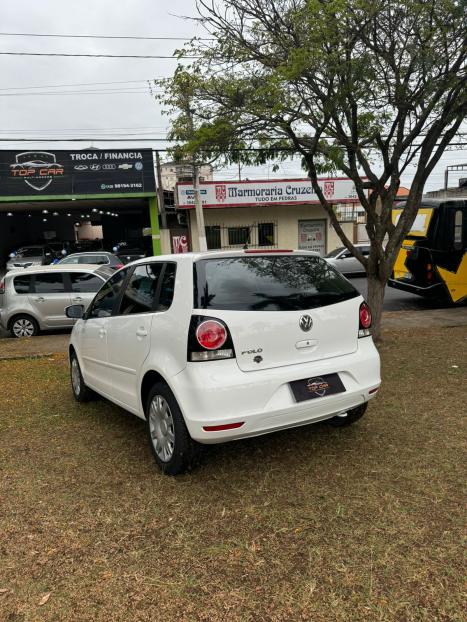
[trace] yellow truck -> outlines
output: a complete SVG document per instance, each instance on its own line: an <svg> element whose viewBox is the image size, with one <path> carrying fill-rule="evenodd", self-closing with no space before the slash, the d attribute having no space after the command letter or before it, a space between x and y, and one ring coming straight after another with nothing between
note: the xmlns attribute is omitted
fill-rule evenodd
<svg viewBox="0 0 467 622"><path fill-rule="evenodd" d="M403 243L395 263L392 276L387 284L391 287L423 296L442 299L457 303L465 303L467 299L467 199L449 200L423 200L412 227ZM403 203L398 203L393 211L393 221L395 225L403 210Z"/></svg>

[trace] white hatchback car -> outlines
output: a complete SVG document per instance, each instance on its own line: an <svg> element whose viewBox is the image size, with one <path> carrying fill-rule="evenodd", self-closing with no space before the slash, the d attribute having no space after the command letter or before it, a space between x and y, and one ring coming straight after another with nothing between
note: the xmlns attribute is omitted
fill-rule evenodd
<svg viewBox="0 0 467 622"><path fill-rule="evenodd" d="M67 308L68 317L77 319L70 340L71 381L75 399L86 402L96 392L145 420L154 457L165 473L176 474L191 467L197 454L198 443L218 443L326 420L337 427L351 424L364 414L368 402L380 387L380 360L371 336L371 314L361 295L346 279L315 254L301 251L246 251L193 253L147 258L121 269L107 281L85 313L80 305Z"/></svg>

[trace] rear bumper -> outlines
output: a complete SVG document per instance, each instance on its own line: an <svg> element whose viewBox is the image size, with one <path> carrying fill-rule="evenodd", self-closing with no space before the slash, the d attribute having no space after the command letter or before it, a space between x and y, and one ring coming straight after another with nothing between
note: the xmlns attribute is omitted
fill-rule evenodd
<svg viewBox="0 0 467 622"><path fill-rule="evenodd" d="M330 418L366 402L374 396L370 391L380 386L380 364L379 355L371 338L359 339L358 349L352 354L306 364L300 364L254 372L241 372L235 360L215 361L204 363L189 363L185 369L171 379L172 388L182 411L191 437L202 443L216 443L264 434L280 429L304 425ZM347 390L343 393L297 402L294 397L289 382L298 380L337 372ZM205 431L203 426L218 426L241 422L241 427L229 430Z"/></svg>
<svg viewBox="0 0 467 622"><path fill-rule="evenodd" d="M390 278L388 281L388 286L392 288L411 293L426 297L433 298L438 298L444 294L444 288L442 283L437 283L433 285L429 286L422 287L409 282L397 279Z"/></svg>
<svg viewBox="0 0 467 622"><path fill-rule="evenodd" d="M6 308L0 308L0 327L7 331L8 327L8 322L9 316L7 316Z"/></svg>

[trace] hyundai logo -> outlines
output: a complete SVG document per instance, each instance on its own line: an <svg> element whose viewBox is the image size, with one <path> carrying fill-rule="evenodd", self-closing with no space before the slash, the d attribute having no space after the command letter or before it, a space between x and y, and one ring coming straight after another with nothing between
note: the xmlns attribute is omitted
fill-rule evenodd
<svg viewBox="0 0 467 622"><path fill-rule="evenodd" d="M302 315L299 320L299 325L302 330L306 332L307 332L311 329L313 325L313 321L310 315Z"/></svg>

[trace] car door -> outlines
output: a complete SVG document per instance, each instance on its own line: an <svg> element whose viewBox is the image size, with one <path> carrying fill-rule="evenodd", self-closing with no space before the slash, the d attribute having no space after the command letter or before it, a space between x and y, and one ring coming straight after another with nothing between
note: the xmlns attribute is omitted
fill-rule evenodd
<svg viewBox="0 0 467 622"><path fill-rule="evenodd" d="M112 399L132 411L138 411L139 400L138 387L138 377L139 371L149 353L151 345L151 326L162 274L164 267L164 262L153 262L146 264L138 265L134 267L129 277L122 295L119 307L114 314L108 321L107 335L108 345L108 358L109 372L112 379Z"/></svg>
<svg viewBox="0 0 467 622"><path fill-rule="evenodd" d="M69 289L71 297L71 304L82 304L86 310L106 280L94 272L71 271L67 274L67 278L69 281Z"/></svg>
<svg viewBox="0 0 467 622"><path fill-rule="evenodd" d="M107 340L108 321L119 299L122 287L128 274L128 269L117 272L109 279L98 292L84 316L83 320L75 329L79 329L77 336L82 374L86 384L97 391L111 397L111 378L108 363Z"/></svg>
<svg viewBox="0 0 467 622"><path fill-rule="evenodd" d="M43 273L36 273L33 280L32 291L28 296L28 301L40 323L42 328L54 328L72 326L73 321L66 317L65 312L65 308L70 305L70 294L66 290L63 275L60 271L51 270Z"/></svg>
<svg viewBox="0 0 467 622"><path fill-rule="evenodd" d="M348 274L362 272L364 269L362 265L356 257L354 257L346 248L340 255L336 263L336 266L341 273ZM361 252L362 250L360 247L359 249Z"/></svg>

